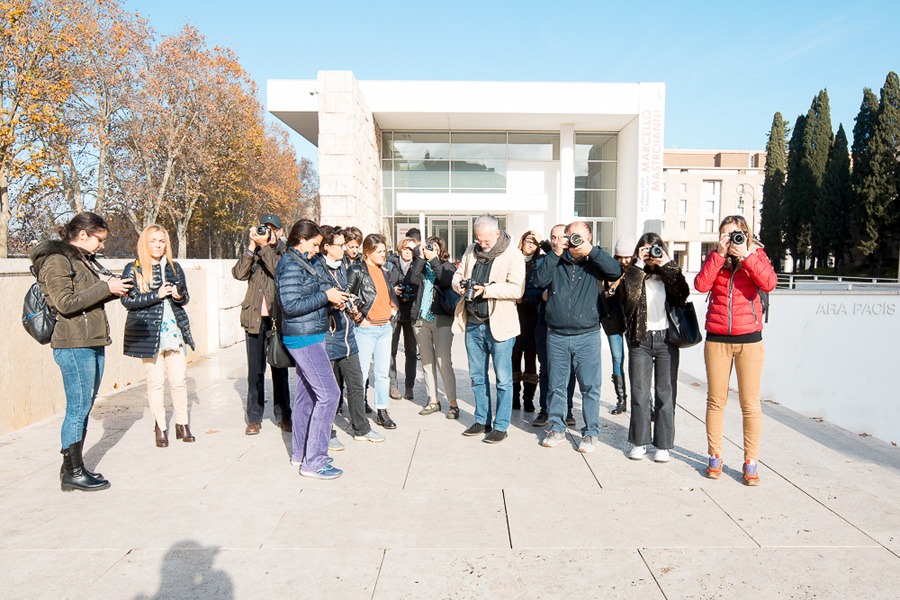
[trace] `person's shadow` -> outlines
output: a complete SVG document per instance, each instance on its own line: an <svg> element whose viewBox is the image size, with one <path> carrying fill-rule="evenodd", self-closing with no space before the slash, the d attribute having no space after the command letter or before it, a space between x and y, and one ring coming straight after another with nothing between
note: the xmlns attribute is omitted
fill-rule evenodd
<svg viewBox="0 0 900 600"><path fill-rule="evenodd" d="M191 598L215 598L219 600L226 600L234 598L233 584L230 577L224 571L215 569L213 565L216 555L221 550L215 547L207 548L192 540L186 540L174 544L164 556L161 567L161 579L158 592L152 596L141 594L135 597L134 600L161 600Z"/></svg>

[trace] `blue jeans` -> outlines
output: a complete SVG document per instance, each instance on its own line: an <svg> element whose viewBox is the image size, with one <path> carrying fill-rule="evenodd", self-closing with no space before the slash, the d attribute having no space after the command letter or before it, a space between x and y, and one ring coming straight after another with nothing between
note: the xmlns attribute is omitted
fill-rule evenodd
<svg viewBox="0 0 900 600"><path fill-rule="evenodd" d="M88 417L98 392L104 368L105 348L101 347L71 348L59 348L53 350L53 356L61 371L66 399L66 410L61 432L62 450L83 439L87 427Z"/></svg>
<svg viewBox="0 0 900 600"><path fill-rule="evenodd" d="M512 367L512 353L516 338L500 341L495 340L490 332L488 323L467 325L465 340L470 374L475 401L475 421L480 424L491 425L498 431L506 431L510 423L512 408L512 390L513 386ZM497 390L497 403L496 416L492 423L492 407L488 377L489 360L493 359Z"/></svg>
<svg viewBox="0 0 900 600"><path fill-rule="evenodd" d="M297 382L296 392L292 414L292 460L302 462L304 469L315 471L327 466L328 444L340 394L326 349L324 341L299 349L288 349L296 364Z"/></svg>
<svg viewBox="0 0 900 600"><path fill-rule="evenodd" d="M547 355L547 325L541 312L535 330L535 340L539 364L539 409L541 414L545 415L549 415L549 363ZM576 383L574 370L572 370L567 387L567 410L570 415L573 409L573 397Z"/></svg>
<svg viewBox="0 0 900 600"><path fill-rule="evenodd" d="M389 405L389 373L391 358L392 327L390 323L378 326L371 326L357 327L354 332L356 337L360 365L364 380L368 377L370 367L374 358L374 385L375 393L374 408L379 409L387 409Z"/></svg>
<svg viewBox="0 0 900 600"><path fill-rule="evenodd" d="M612 334L606 336L610 347L612 362L612 370L614 376L620 376L624 375L623 367L624 363L624 342L622 334Z"/></svg>
<svg viewBox="0 0 900 600"><path fill-rule="evenodd" d="M585 426L582 430L582 435L599 437L599 418L601 366L599 330L577 335L561 335L550 330L547 339L547 351L550 368L549 379L549 422L552 430L561 433L565 432L566 403L564 396L567 384L573 369L582 397L582 410Z"/></svg>

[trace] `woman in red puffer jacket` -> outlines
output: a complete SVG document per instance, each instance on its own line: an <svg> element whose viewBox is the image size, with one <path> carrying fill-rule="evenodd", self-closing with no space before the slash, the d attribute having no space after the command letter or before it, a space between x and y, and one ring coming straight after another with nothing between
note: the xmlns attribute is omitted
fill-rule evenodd
<svg viewBox="0 0 900 600"><path fill-rule="evenodd" d="M776 287L777 277L761 245L754 238L743 216L729 216L722 221L717 249L708 256L694 282L695 289L701 292L710 292L706 321L707 334L704 352L708 383L706 422L709 458L706 476L715 480L721 475L723 464L721 452L724 408L726 404L732 364L737 372L739 398L743 417L744 451L743 475L746 485L758 485L757 462L761 428L760 384L764 359L764 349L762 341L763 317L760 291L768 292Z"/></svg>

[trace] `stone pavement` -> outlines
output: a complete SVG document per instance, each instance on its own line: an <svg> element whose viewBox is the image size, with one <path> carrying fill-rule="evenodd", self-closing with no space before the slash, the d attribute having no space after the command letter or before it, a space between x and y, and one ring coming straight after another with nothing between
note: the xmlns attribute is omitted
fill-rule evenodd
<svg viewBox="0 0 900 600"><path fill-rule="evenodd" d="M246 387L243 344L197 360L188 371L195 445L172 440L169 448L156 449L142 383L97 402L88 431L86 463L110 478L112 489L97 493L60 493L57 479L60 415L0 438L0 560L4 573L0 598L366 598L882 598L895 597L900 586L900 451L879 440L867 439L766 403L759 488L741 485L740 412L735 397L726 414L726 474L718 481L705 480L704 383L681 377L675 450L669 464L629 460L623 455L629 415L609 416L613 398L605 349L601 445L590 456L575 453L579 432L570 430L570 444L547 449L537 445L542 433L528 425L529 415L515 412L509 438L497 446L459 435L472 421L472 398L460 336L453 348L463 411L460 421L416 414L425 398L420 375L415 401L393 400L391 412L399 426L381 446L357 441L340 432L347 449L333 456L346 474L335 482L303 479L289 463L290 438L275 427L269 411L260 436L245 437L242 401Z"/></svg>

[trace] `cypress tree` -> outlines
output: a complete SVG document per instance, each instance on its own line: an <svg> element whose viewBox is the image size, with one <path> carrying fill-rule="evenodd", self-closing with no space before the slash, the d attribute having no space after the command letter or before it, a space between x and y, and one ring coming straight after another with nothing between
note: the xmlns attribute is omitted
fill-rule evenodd
<svg viewBox="0 0 900 600"><path fill-rule="evenodd" d="M810 266L814 268L817 264L824 264L829 250L827 243L814 225L823 178L834 139L830 115L830 107L827 90L821 90L813 101L808 113L803 145L802 168L805 178L802 190L802 216L805 233L805 240L811 247L813 262Z"/></svg>
<svg viewBox="0 0 900 600"><path fill-rule="evenodd" d="M802 141L803 140L807 117L800 114L796 119L792 134L788 143L788 167L783 199L780 213L784 238L784 246L789 252L793 263L792 272L797 272L802 266L800 260L802 225L799 208L800 198Z"/></svg>
<svg viewBox="0 0 900 600"><path fill-rule="evenodd" d="M848 216L854 219L854 246L859 247L861 243L861 236L865 233L867 220L864 183L869 176L871 158L869 148L873 135L879 107L878 98L870 88L866 87L863 92L863 97L853 130L853 143L851 147L852 164L851 183L851 189L853 196L853 210Z"/></svg>
<svg viewBox="0 0 900 600"><path fill-rule="evenodd" d="M879 276L883 273L886 258L893 256L894 247L900 234L899 228L900 224L898 198L900 191L900 167L898 163L898 149L900 145L900 80L895 72L889 72L882 90L873 134L868 147L869 159L869 171L861 182L861 189L865 210L865 229L860 247L864 254L872 256L875 274Z"/></svg>
<svg viewBox="0 0 900 600"><path fill-rule="evenodd" d="M850 186L850 158L847 139L842 124L839 129L829 153L816 212L816 218L814 230L818 232L824 247L833 255L835 272L843 274L845 269L845 258L852 244L852 220L850 216L853 202Z"/></svg>
<svg viewBox="0 0 900 600"><path fill-rule="evenodd" d="M780 271L784 253L782 217L781 210L784 197L787 168L787 147L786 143L787 125L780 112L775 112L766 147L766 164L762 203L760 208L761 220L759 236L776 271Z"/></svg>

